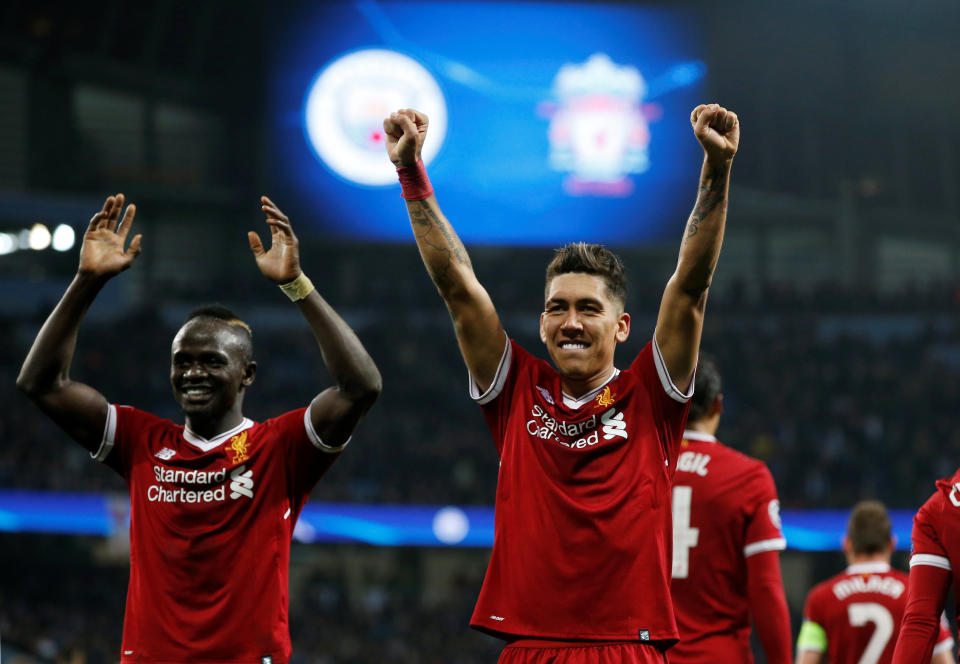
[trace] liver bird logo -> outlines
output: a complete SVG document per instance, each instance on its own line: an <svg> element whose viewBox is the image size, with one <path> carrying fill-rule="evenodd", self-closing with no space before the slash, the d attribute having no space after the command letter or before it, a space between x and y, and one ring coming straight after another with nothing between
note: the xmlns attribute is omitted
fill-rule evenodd
<svg viewBox="0 0 960 664"><path fill-rule="evenodd" d="M229 449L233 452L232 464L236 465L249 459L247 443L247 432L245 431L240 434L233 436L230 440L230 445Z"/></svg>
<svg viewBox="0 0 960 664"><path fill-rule="evenodd" d="M598 394L596 398L597 408L607 408L613 405L616 399L616 394L611 393L610 387L606 386L600 394Z"/></svg>

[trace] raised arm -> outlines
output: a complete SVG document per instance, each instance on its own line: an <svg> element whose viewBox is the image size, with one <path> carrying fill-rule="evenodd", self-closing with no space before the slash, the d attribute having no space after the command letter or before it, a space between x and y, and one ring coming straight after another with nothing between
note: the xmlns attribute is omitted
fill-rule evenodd
<svg viewBox="0 0 960 664"><path fill-rule="evenodd" d="M696 204L687 223L680 250L678 264L665 289L657 321L656 338L672 380L684 392L689 386L696 364L708 291L721 248L726 217L730 168L739 143L740 130L737 115L716 104L697 106L690 115L694 131L705 152Z"/></svg>
<svg viewBox="0 0 960 664"><path fill-rule="evenodd" d="M300 268L298 241L287 216L265 195L261 201L271 233L271 248L265 251L257 232L248 232L248 239L259 269L268 278L275 282L295 302L306 319L320 348L324 363L336 384L318 394L311 402L310 416L315 431L328 446L339 446L348 440L358 422L379 396L382 383L378 369L354 332L318 292Z"/></svg>
<svg viewBox="0 0 960 664"><path fill-rule="evenodd" d="M135 215L135 205L129 205L118 224L124 203L123 193L107 198L101 211L93 216L83 237L78 272L61 299L40 330L23 364L17 380L17 387L26 394L52 419L75 440L92 452L98 448L102 440L107 415L108 403L104 396L94 388L69 378L69 369L75 350L80 324L86 312L100 290L109 279L130 267L140 250L141 236L136 234L126 251L124 245Z"/></svg>
<svg viewBox="0 0 960 664"><path fill-rule="evenodd" d="M420 155L428 124L427 116L410 108L394 112L384 122L388 155L397 168L404 186L407 209L420 254L430 277L436 286L450 313L461 352L468 369L482 393L492 384L504 350L505 334L491 298L476 277L464 246L441 210L426 177Z"/></svg>

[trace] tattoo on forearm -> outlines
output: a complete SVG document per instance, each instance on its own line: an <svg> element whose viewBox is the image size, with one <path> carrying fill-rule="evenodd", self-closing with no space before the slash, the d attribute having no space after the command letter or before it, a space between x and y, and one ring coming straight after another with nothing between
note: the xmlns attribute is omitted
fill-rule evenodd
<svg viewBox="0 0 960 664"><path fill-rule="evenodd" d="M684 237L683 243L698 234L700 224L706 216L715 210L718 206L722 206L725 212L728 201L725 193L727 178L729 171L729 164L724 163L712 167L707 173L699 189L696 205L689 219Z"/></svg>
<svg viewBox="0 0 960 664"><path fill-rule="evenodd" d="M425 201L419 201L408 208L411 221L418 241L421 245L421 252L431 278L437 287L442 290L451 285L453 261L468 267L472 267L469 257L462 243L453 231L448 222L440 217ZM436 236L435 231L439 231L441 237Z"/></svg>

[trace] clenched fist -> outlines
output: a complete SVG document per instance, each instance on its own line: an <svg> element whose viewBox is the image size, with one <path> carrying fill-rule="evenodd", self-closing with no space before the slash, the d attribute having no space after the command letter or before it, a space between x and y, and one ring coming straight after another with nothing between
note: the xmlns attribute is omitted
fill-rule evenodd
<svg viewBox="0 0 960 664"><path fill-rule="evenodd" d="M402 109L392 113L389 117L384 119L383 125L386 136L386 148L389 157L396 167L415 165L420 158L422 146L426 135L429 120L426 115L413 109Z"/></svg>
<svg viewBox="0 0 960 664"><path fill-rule="evenodd" d="M717 104L698 105L691 113L690 121L693 126L695 135L703 147L708 160L717 162L732 159L737 152L740 135L740 128L737 115Z"/></svg>

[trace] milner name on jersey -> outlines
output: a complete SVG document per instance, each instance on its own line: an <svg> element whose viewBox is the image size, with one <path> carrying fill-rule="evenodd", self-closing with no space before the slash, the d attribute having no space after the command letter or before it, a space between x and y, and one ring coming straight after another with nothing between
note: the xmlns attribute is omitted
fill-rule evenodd
<svg viewBox="0 0 960 664"><path fill-rule="evenodd" d="M842 580L833 585L832 592L838 599L842 600L856 593L877 593L889 596L896 599L902 595L906 588L904 583L893 577L877 575L870 575L866 577L860 575L856 575Z"/></svg>

